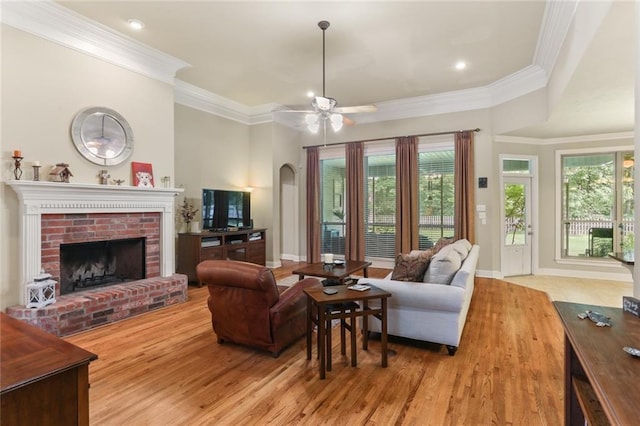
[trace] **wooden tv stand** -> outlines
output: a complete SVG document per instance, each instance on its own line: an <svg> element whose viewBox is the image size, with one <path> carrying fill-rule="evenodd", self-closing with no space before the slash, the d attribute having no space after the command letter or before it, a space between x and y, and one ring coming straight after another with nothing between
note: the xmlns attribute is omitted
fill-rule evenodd
<svg viewBox="0 0 640 426"><path fill-rule="evenodd" d="M196 273L196 265L205 260L238 260L262 265L266 265L266 229L247 229L237 231L215 232L187 233L178 235L177 256L177 272L188 276L189 282L194 282L201 286Z"/></svg>

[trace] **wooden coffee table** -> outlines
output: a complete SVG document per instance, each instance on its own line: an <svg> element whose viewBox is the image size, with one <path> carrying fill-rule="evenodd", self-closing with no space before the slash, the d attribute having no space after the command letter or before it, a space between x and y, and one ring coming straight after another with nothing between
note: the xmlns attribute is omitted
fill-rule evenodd
<svg viewBox="0 0 640 426"><path fill-rule="evenodd" d="M311 276L323 278L330 280L336 280L341 283L353 273L363 269L364 278L368 277L368 268L373 263L364 261L356 261L346 260L343 265L334 264L332 265L326 265L322 262L310 264L308 266L294 270L291 274L298 274L301 281L306 276Z"/></svg>
<svg viewBox="0 0 640 426"><path fill-rule="evenodd" d="M331 323L333 319L341 319L341 350L344 355L344 329L346 318L351 319L348 328L351 335L351 366L357 366L356 341L356 317L363 316L363 349L368 350L368 321L366 317L370 315L381 321L381 364L384 369L388 366L387 351L387 298L391 297L391 293L373 286L369 290L363 291L350 290L347 285L339 285L331 288L337 290L336 294L328 295L323 292L324 288L320 286L308 287L303 290L307 297L307 330L306 334L307 346L307 359L311 360L313 327L314 323L318 330L318 343L319 373L320 379L325 379L326 371L331 371L331 351L332 347L330 343ZM370 308L368 302L373 299L380 299L380 308ZM355 303L360 301L360 306L352 307Z"/></svg>

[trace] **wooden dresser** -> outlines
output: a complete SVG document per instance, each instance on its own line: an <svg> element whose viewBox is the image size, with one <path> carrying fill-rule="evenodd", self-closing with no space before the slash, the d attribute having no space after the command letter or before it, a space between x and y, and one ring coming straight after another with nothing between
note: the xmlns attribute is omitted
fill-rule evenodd
<svg viewBox="0 0 640 426"><path fill-rule="evenodd" d="M89 391L88 366L91 361L98 359L96 355L21 321L0 312L0 336L1 358L0 362L1 412L2 425L89 425Z"/></svg>
<svg viewBox="0 0 640 426"><path fill-rule="evenodd" d="M553 302L562 321L565 332L565 425L585 425L585 419L588 425L636 425L640 418L640 393L638 393L638 381L640 377L640 358L635 358L623 351L624 346L640 348L640 318L624 312L619 308L586 305L564 302ZM577 315L589 309L611 317L612 327L598 327L589 319L580 319Z"/></svg>

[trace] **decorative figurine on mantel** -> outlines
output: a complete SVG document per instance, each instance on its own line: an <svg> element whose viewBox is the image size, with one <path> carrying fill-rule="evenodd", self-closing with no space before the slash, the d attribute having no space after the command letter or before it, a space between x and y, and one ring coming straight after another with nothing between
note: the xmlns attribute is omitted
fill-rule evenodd
<svg viewBox="0 0 640 426"><path fill-rule="evenodd" d="M20 180L20 179L22 175L21 162L24 158L20 150L15 150L14 149L12 158L14 159L14 169L13 173L16 180Z"/></svg>
<svg viewBox="0 0 640 426"><path fill-rule="evenodd" d="M100 170L99 174L98 172L99 183L102 185L108 185L109 181L110 175L107 170Z"/></svg>
<svg viewBox="0 0 640 426"><path fill-rule="evenodd" d="M69 169L69 165L65 163L57 163L50 173L49 173L52 177L53 181L60 182L69 183L69 178L73 176L73 175Z"/></svg>
<svg viewBox="0 0 640 426"><path fill-rule="evenodd" d="M125 180L123 179L113 179L112 182L118 186L121 186L122 182L123 184Z"/></svg>
<svg viewBox="0 0 640 426"><path fill-rule="evenodd" d="M33 181L39 181L40 179L40 170L41 166L39 161L34 161L32 166L33 170Z"/></svg>

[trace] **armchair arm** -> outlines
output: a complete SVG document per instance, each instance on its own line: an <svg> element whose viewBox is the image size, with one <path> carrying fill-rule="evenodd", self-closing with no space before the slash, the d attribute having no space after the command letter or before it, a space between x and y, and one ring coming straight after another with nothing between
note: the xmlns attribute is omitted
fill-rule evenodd
<svg viewBox="0 0 640 426"><path fill-rule="evenodd" d="M320 280L313 278L306 278L295 283L288 289L281 293L279 299L270 309L272 321L272 325L276 328L287 322L302 311L306 310L306 297L303 291L306 288L317 286L321 285Z"/></svg>

